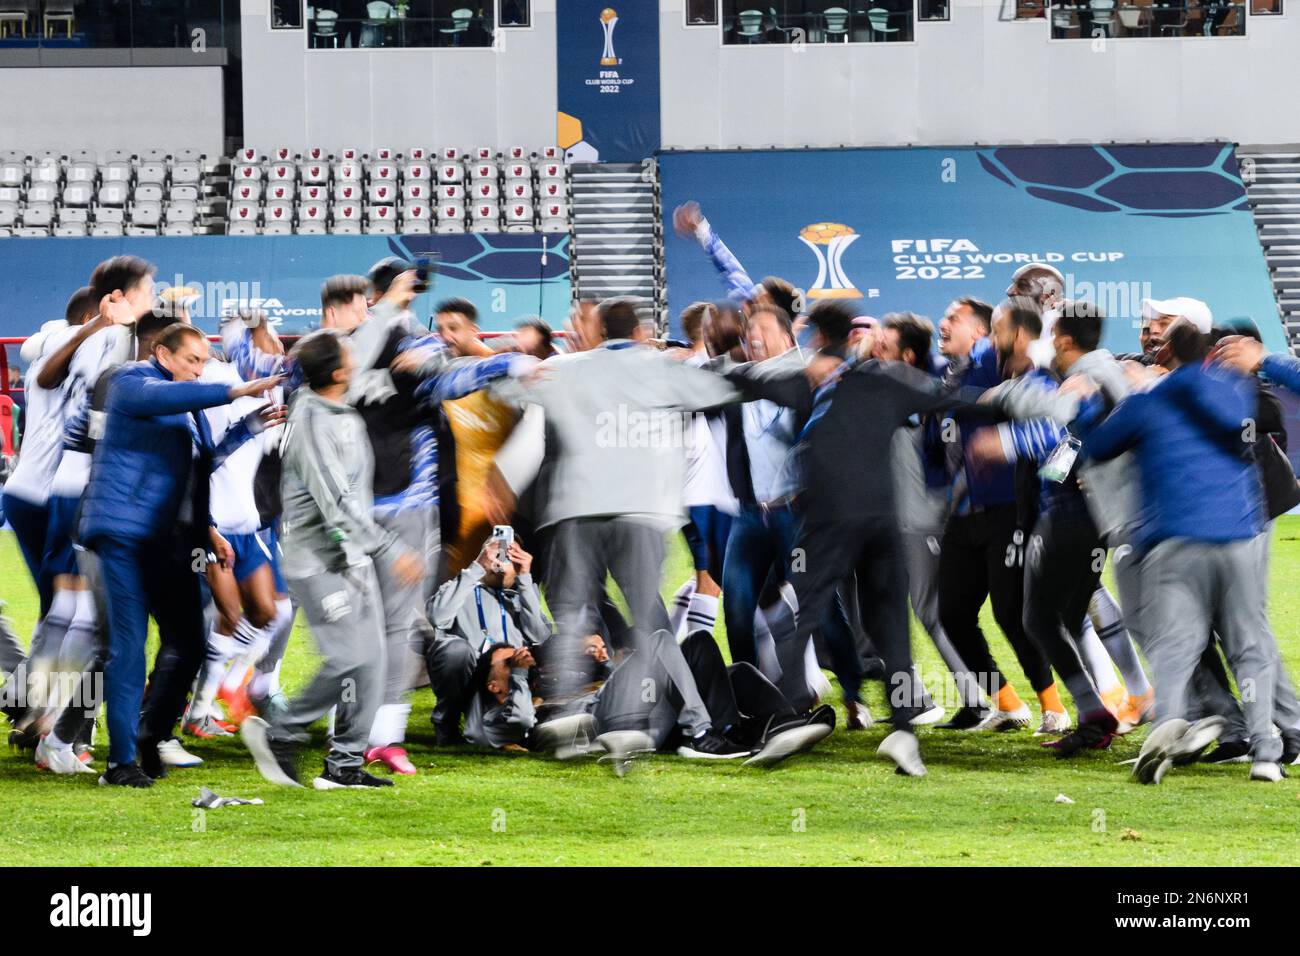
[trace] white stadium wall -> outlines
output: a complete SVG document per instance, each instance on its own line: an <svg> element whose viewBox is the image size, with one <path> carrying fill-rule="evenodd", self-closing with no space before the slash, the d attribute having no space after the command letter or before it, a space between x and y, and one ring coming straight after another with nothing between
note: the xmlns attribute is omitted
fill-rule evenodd
<svg viewBox="0 0 1300 956"><path fill-rule="evenodd" d="M27 150L88 148L100 152L114 148L194 148L211 155L221 155L223 142L223 81L221 67L53 67L0 69L0 147Z"/></svg>
<svg viewBox="0 0 1300 956"><path fill-rule="evenodd" d="M683 0L661 0L663 145L667 148L872 145L1206 140L1222 139L1245 143L1300 142L1300 97L1295 95L1295 64L1300 45L1300 10L1290 9L1285 17L1250 17L1246 38L1121 39L1097 48L1083 40L1049 41L1047 21L1006 22L998 19L1003 4L953 0L952 21L916 23L916 43L807 46L801 53L781 46L720 46L719 27L684 27Z"/></svg>
<svg viewBox="0 0 1300 956"><path fill-rule="evenodd" d="M556 81L555 70L555 0L532 0L532 27L502 30L503 48L356 50L307 50L306 31L270 31L267 0L241 0L241 21L245 142L263 149L284 146L293 148L385 145L401 150L413 145L457 147L526 145L535 147L551 143L555 136Z"/></svg>

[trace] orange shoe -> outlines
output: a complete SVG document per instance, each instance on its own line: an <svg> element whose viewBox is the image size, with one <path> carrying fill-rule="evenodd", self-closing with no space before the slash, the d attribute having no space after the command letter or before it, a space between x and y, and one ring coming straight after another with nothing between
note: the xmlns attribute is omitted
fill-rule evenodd
<svg viewBox="0 0 1300 956"><path fill-rule="evenodd" d="M219 690L217 696L224 705L228 721L239 726L248 716L257 716L257 712L248 695L245 682L231 692L224 689Z"/></svg>
<svg viewBox="0 0 1300 956"><path fill-rule="evenodd" d="M1111 690L1102 694L1101 699L1106 709L1110 711L1112 715L1118 716L1123 708L1128 698L1125 690L1122 685L1118 685Z"/></svg>
<svg viewBox="0 0 1300 956"><path fill-rule="evenodd" d="M1154 715L1154 690L1150 689L1144 695L1127 695L1123 706L1116 715L1119 722L1118 733L1125 734L1143 724L1151 721Z"/></svg>

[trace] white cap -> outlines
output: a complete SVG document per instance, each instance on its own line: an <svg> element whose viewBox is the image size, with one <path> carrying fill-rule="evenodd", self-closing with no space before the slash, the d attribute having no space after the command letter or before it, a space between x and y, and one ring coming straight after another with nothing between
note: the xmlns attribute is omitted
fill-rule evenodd
<svg viewBox="0 0 1300 956"><path fill-rule="evenodd" d="M67 326L67 321L60 319L45 322L39 331L26 339L20 349L20 356L24 363L29 364L41 356L45 342L48 336L63 329Z"/></svg>
<svg viewBox="0 0 1300 956"><path fill-rule="evenodd" d="M1142 299L1142 318L1151 319L1161 315L1180 317L1189 321L1201 334L1208 334L1212 326L1212 314L1207 304L1203 301L1188 297L1176 297L1168 300Z"/></svg>

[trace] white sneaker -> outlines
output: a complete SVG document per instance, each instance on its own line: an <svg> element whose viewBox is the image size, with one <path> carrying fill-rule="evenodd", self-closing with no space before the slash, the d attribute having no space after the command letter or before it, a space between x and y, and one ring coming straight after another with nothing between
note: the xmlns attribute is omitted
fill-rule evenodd
<svg viewBox="0 0 1300 956"><path fill-rule="evenodd" d="M995 710L981 722L972 729L976 731L992 731L1003 732L1024 729L1030 726L1032 716L1027 705L1023 703L1018 708L1012 711Z"/></svg>
<svg viewBox="0 0 1300 956"><path fill-rule="evenodd" d="M1280 782L1286 776L1278 762L1266 761L1257 761L1252 764L1249 777L1251 781Z"/></svg>
<svg viewBox="0 0 1300 956"><path fill-rule="evenodd" d="M930 707L920 713L909 722L913 726L929 726L937 723L945 716L946 709L934 702Z"/></svg>
<svg viewBox="0 0 1300 956"><path fill-rule="evenodd" d="M179 740L173 738L158 742L157 749L161 760L164 765L169 767L186 768L200 766L204 762L201 758L187 752L183 747Z"/></svg>
<svg viewBox="0 0 1300 956"><path fill-rule="evenodd" d="M1227 725L1226 719L1219 715L1213 715L1198 720L1190 724L1177 742L1171 746L1167 755L1175 765L1182 765L1196 761L1204 750L1216 741Z"/></svg>
<svg viewBox="0 0 1300 956"><path fill-rule="evenodd" d="M611 762L615 774L620 777L624 776L633 758L640 754L654 752L654 740L649 734L641 731L614 731L599 735L596 740L605 751L605 756L600 757L600 762Z"/></svg>
<svg viewBox="0 0 1300 956"><path fill-rule="evenodd" d="M918 777L925 776L927 772L919 752L919 744L915 735L908 731L896 730L884 739L878 749L877 753L890 759L896 764L899 772L905 775Z"/></svg>
<svg viewBox="0 0 1300 956"><path fill-rule="evenodd" d="M846 704L847 714L846 729L851 731L869 728L874 722L869 709L864 703L854 701Z"/></svg>
<svg viewBox="0 0 1300 956"><path fill-rule="evenodd" d="M562 717L542 723L537 727L536 734L539 749L554 751L556 758L562 761L585 755L594 751L600 753L600 747L594 747L593 738L596 725L593 717L588 713L579 713Z"/></svg>
<svg viewBox="0 0 1300 956"><path fill-rule="evenodd" d="M1191 727L1185 719L1175 718L1163 722L1151 730L1144 741L1138 757L1133 766L1133 776L1142 784L1159 784L1165 774L1173 765L1173 761L1169 756L1170 752L1176 748Z"/></svg>
<svg viewBox="0 0 1300 956"><path fill-rule="evenodd" d="M1042 716L1042 720L1033 737L1063 735L1071 729L1072 723L1068 713L1048 710L1044 710Z"/></svg>
<svg viewBox="0 0 1300 956"><path fill-rule="evenodd" d="M94 769L83 763L79 760L71 747L56 748L47 745L47 737L42 737L38 743L34 756L36 766L40 769L44 769L60 775L73 775L81 773L97 773Z"/></svg>

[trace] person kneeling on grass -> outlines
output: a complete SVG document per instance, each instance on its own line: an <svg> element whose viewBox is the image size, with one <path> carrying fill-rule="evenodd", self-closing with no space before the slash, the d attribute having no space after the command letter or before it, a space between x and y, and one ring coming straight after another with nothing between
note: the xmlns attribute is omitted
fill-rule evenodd
<svg viewBox="0 0 1300 956"><path fill-rule="evenodd" d="M548 671L547 646L539 647L540 663L529 650L498 643L483 652L474 673L475 692L465 724L469 742L492 746L553 750L561 760L590 753L612 762L620 777L636 754L675 749L677 755L694 759L728 759L748 757L747 764L768 765L810 748L834 729L834 711L828 705L802 715L752 664L726 665L710 632L696 630L680 647L667 630L654 631L645 646L627 655L601 684L600 679L608 669L609 656L599 635L588 635L584 644L587 673L557 681ZM539 706L533 698L533 687L570 686L599 683L598 688L565 700L546 699ZM539 723L537 711L566 714Z"/></svg>
<svg viewBox="0 0 1300 956"><path fill-rule="evenodd" d="M300 787L296 758L310 726L334 707L337 713L323 772L312 781L316 789L391 787L392 780L373 776L363 769L363 757L376 710L383 701L385 676L384 615L373 563L376 559L390 560L395 576L410 587L424 580L424 560L372 520L372 455L362 418L345 400L353 366L350 344L330 329L302 338L292 352L307 382L293 397L283 455L283 570L293 600L304 612L324 662L306 689L269 723L258 717L246 718L240 732L264 778L276 784Z"/></svg>
<svg viewBox="0 0 1300 956"><path fill-rule="evenodd" d="M499 539L488 538L476 559L453 579L443 584L427 604L427 617L435 632L426 652L429 679L437 701L431 716L440 746L464 743L459 724L470 706L474 674L483 651L496 645L524 652L545 642L551 635L551 624L541 610L541 596L531 574L532 555L524 550L517 539L512 539L503 561Z"/></svg>

